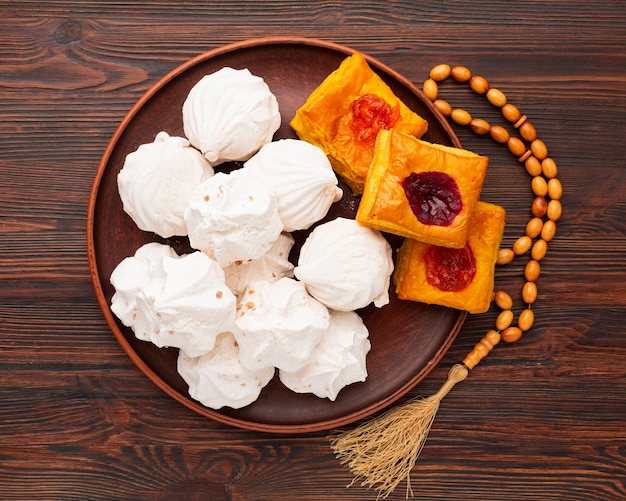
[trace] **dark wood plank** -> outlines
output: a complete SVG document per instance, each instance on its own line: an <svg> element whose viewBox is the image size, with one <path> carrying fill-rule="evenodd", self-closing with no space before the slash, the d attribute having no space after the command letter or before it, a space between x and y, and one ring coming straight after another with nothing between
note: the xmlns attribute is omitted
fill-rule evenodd
<svg viewBox="0 0 626 501"><path fill-rule="evenodd" d="M47 2L22 0L0 5L0 313L0 499L13 500L209 499L238 501L353 500L376 499L374 491L350 483L352 474L333 457L325 432L302 435L271 435L232 428L200 417L156 388L131 362L108 329L94 295L87 266L85 226L92 181L106 144L129 109L151 85L188 59L207 50L244 39L274 35L315 37L345 44L371 54L420 85L435 63L465 64L504 92L532 121L558 165L564 189L564 212L541 268L535 326L515 345L500 344L443 402L411 481L420 500L626 500L626 181L624 154L626 91L626 4L615 0L598 5L580 0L568 2L355 2L167 2L154 0L126 3L88 0ZM463 146L491 157L483 198L507 206L506 245L524 231L532 198L527 174L505 148L455 126ZM450 370L494 324L496 308L483 315L471 316L443 360L407 397L434 394ZM495 123L502 121L497 111L461 85L447 82L440 87L443 98ZM497 271L497 286L510 291L520 312L523 257ZM405 499L403 484L389 499Z"/></svg>

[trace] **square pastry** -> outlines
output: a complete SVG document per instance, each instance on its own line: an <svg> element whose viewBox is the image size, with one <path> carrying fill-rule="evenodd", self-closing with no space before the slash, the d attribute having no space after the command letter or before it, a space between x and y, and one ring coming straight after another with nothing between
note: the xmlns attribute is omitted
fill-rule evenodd
<svg viewBox="0 0 626 501"><path fill-rule="evenodd" d="M388 85L371 69L363 55L357 52L343 60L338 69L331 73L310 95L304 104L296 113L290 124L300 138L321 148L328 156L336 173L348 184L355 194L361 194L373 154L377 132L381 129L393 128L404 133L420 137L427 131L428 124L423 118L411 110L396 96Z"/></svg>
<svg viewBox="0 0 626 501"><path fill-rule="evenodd" d="M501 206L478 201L470 227L469 237L464 247L459 249L437 246L406 238L398 252L393 278L398 296L401 299L440 305L475 313L483 313L487 311L493 298L494 290L495 265L504 230L505 211Z"/></svg>
<svg viewBox="0 0 626 501"><path fill-rule="evenodd" d="M463 149L430 143L394 130L381 130L378 135L374 155L356 217L358 223L383 231L445 247L462 248L467 240L471 221L476 203L479 199L488 164L488 158Z"/></svg>

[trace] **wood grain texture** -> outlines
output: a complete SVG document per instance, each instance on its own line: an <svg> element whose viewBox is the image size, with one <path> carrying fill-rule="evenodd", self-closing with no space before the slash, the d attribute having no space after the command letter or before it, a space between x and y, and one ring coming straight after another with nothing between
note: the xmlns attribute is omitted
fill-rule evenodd
<svg viewBox="0 0 626 501"><path fill-rule="evenodd" d="M188 59L213 48L249 38L277 35L316 37L344 44L371 54L420 85L434 64L465 64L504 92L532 121L557 163L564 188L564 213L542 266L535 325L518 344L498 346L443 402L411 481L414 490L422 500L505 500L614 501L626 499L626 171L624 164L626 85L626 3L615 0L598 5L578 0L567 2L360 1L168 2L155 0L129 3L78 0L69 2L11 1L0 4L0 403L0 500L190 500L269 501L374 500L375 492L351 483L351 473L334 458L324 433L278 436L235 429L200 417L159 390L132 364L108 329L96 302L87 267L85 223L92 180L105 147L124 115L151 85ZM501 146L456 127L463 146L491 157L483 198L516 209L508 214L505 243L511 244L524 228L532 199L527 174ZM450 366L463 358L495 320L496 308L483 315L470 317L441 363L406 397L432 394L444 380ZM502 119L482 99L455 83L441 85L441 97L495 123ZM497 272L497 285L510 291L518 304L523 257ZM405 499L402 485L389 499Z"/></svg>

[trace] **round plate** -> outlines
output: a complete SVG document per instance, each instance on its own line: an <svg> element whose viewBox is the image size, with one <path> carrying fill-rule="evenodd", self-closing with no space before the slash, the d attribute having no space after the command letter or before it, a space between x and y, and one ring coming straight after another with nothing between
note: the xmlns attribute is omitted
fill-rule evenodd
<svg viewBox="0 0 626 501"><path fill-rule="evenodd" d="M176 370L177 349L158 349L150 343L137 340L131 330L120 323L110 310L110 303L114 290L109 281L112 271L125 257L133 255L140 246L151 241L169 243L180 253L189 251L187 238L162 239L156 235L139 230L123 210L117 189L117 175L123 165L126 156L142 144L152 142L160 130L183 137L182 105L190 89L203 76L228 66L238 69L248 68L252 73L263 78L277 98L283 122L274 139L297 138L288 123L308 96L354 50L336 44L312 39L263 38L230 45L203 54L183 64L158 82L133 106L116 131L104 153L93 185L88 212L88 255L91 275L97 297L112 332L135 364L159 387L178 401L199 413L220 422L247 429L279 433L310 432L341 426L367 416L391 404L423 379L442 357L456 336L466 316L464 312L397 299L394 291L390 289L390 304L382 308L368 307L359 312L370 332L371 350L367 359L368 376L366 382L346 386L334 402L308 394L297 394L284 387L276 376L263 390L257 401L242 409L210 410L189 397L186 384ZM369 64L405 103L429 122L429 130L424 138L429 141L460 147L459 142L448 123L411 82L373 58L368 57ZM344 198L334 205L326 219L338 217L354 217L358 203L343 184ZM295 255L306 236L306 232L296 232ZM397 249L400 240L389 235L393 250Z"/></svg>

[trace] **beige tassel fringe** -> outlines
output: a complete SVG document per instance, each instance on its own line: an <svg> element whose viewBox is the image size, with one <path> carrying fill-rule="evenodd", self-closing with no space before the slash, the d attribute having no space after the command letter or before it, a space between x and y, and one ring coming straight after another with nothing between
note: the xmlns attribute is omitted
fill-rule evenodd
<svg viewBox="0 0 626 501"><path fill-rule="evenodd" d="M355 429L343 432L338 431L330 435L331 446L339 460L350 468L355 476L351 486L359 479L363 480L361 485L375 488L378 492L377 500L387 498L404 478L407 482L406 497L413 496L410 481L410 474L424 445L437 412L441 401L456 384L464 380L468 374L468 368L462 364L457 364L449 371L448 378L437 393L427 398L416 398L381 415L366 421Z"/></svg>

